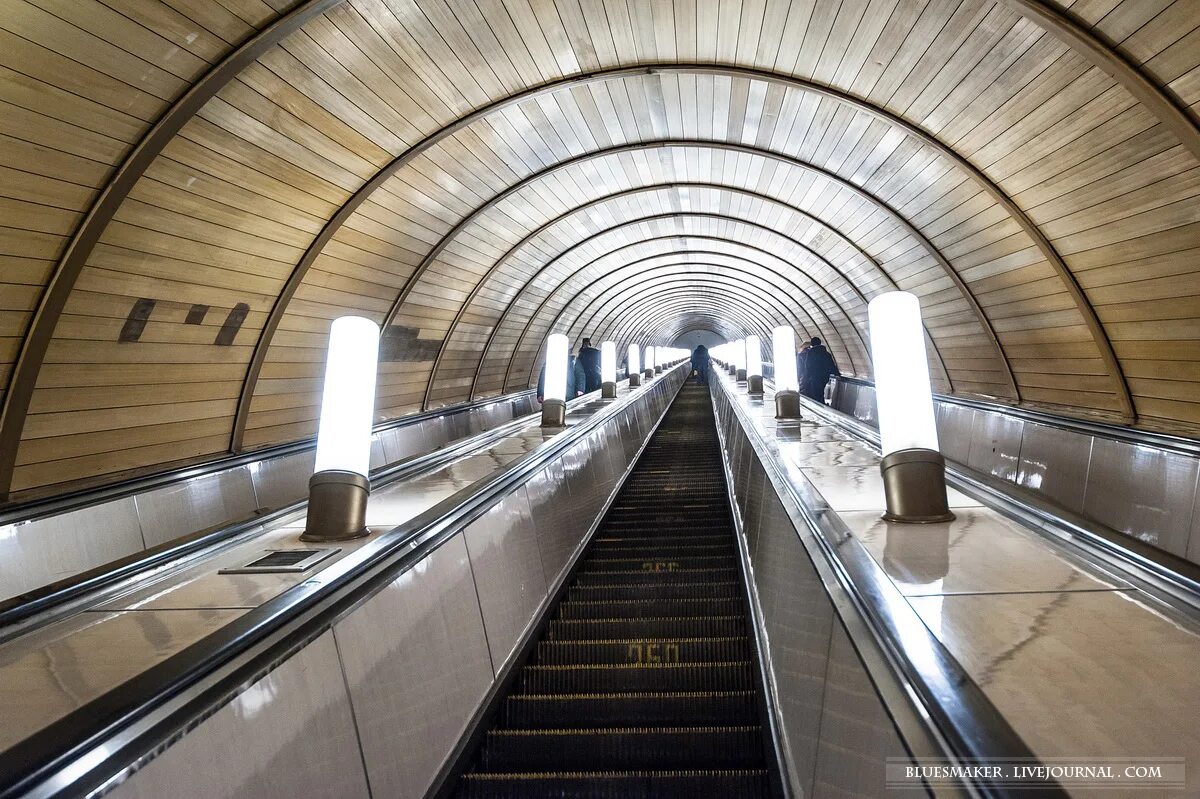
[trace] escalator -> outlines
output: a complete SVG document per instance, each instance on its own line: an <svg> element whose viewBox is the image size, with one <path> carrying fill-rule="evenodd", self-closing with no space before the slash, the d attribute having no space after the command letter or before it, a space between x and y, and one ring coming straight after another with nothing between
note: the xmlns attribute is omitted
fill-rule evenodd
<svg viewBox="0 0 1200 799"><path fill-rule="evenodd" d="M456 787L459 797L628 797L769 796L774 794L773 763L758 687L757 670L714 418L706 386L686 384L648 444L581 560L544 633L501 701Z"/></svg>

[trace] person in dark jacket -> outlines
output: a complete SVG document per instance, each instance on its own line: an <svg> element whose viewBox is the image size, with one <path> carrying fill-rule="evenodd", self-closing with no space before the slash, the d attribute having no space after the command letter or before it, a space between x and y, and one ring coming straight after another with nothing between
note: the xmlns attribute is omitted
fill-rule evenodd
<svg viewBox="0 0 1200 799"><path fill-rule="evenodd" d="M585 386L586 380L583 369L578 360L573 354L568 354L566 397L568 401L584 393L583 388ZM545 363L543 362L538 379L536 393L536 398L540 405L544 399Z"/></svg>
<svg viewBox="0 0 1200 799"><path fill-rule="evenodd" d="M600 350L592 346L590 338L583 338L579 355L577 360L581 367L585 376L584 387L584 393L600 390L602 381L601 368L601 355Z"/></svg>
<svg viewBox="0 0 1200 799"><path fill-rule="evenodd" d="M830 377L841 375L836 362L819 337L813 337L809 343L810 345L802 355L800 379L802 393L818 402L824 402L824 391Z"/></svg>
<svg viewBox="0 0 1200 799"><path fill-rule="evenodd" d="M691 356L691 363L692 369L696 371L700 382L707 385L710 362L710 357L707 348L703 345L698 345L693 352Z"/></svg>

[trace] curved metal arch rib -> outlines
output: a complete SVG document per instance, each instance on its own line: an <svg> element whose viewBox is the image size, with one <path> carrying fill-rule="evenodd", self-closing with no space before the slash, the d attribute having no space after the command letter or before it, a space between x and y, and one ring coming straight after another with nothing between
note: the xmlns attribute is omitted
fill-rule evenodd
<svg viewBox="0 0 1200 799"><path fill-rule="evenodd" d="M577 269L569 280L589 269L596 263L623 250L653 242L680 240L678 239L717 241L736 247L753 251L760 253L770 258L781 260L775 255L758 247L733 240L719 237L677 233L670 233L657 236L652 236L622 245L601 255ZM520 349L522 343L545 306L567 282L565 281L549 291L530 315L515 342L513 352L509 353L509 367L505 373L504 381L507 385L511 372L512 360ZM484 359L490 350L491 344L507 316L507 311L515 306L515 302L509 305L494 329L484 350ZM764 264L734 255L717 251L711 251L715 255L740 260L757 265L768 271L775 272ZM822 310L821 315L826 317L832 331L844 348L849 352L841 333ZM781 273L774 272L793 284L811 303L816 304L808 294L791 280ZM659 253L655 255L640 259L634 263L643 262L653 257L659 257L680 252L679 250L672 250L665 253ZM850 320L851 326L857 333L857 329L849 315L841 305L834 299L835 306L840 308L844 316ZM815 319L802 303L801 306L812 321L815 328L821 328ZM618 267L607 274L628 268L630 264L625 264ZM554 325L558 318L557 314L550 324ZM525 285L531 285L537 274ZM601 274L593 283L605 277Z"/></svg>
<svg viewBox="0 0 1200 799"><path fill-rule="evenodd" d="M772 326L762 312L762 308L750 298L716 290L717 284L709 284L702 287L683 285L667 286L653 286L643 289L635 297L637 304L628 315L608 321L605 327L596 329L595 337L601 340L611 340L615 342L662 343L656 341L659 337L652 326L645 324L645 320L658 313L682 306L692 307L699 301L703 302L698 307L711 314L713 319L721 319L720 315L713 312L713 308L719 308L721 314L731 314L737 329L752 332L763 337L769 337ZM530 381L542 355L544 341L536 350L528 353L529 367L527 377ZM643 302L647 298L655 298L655 302L647 305ZM787 316L783 315L780 321L787 322ZM508 387L511 378L503 384Z"/></svg>
<svg viewBox="0 0 1200 799"><path fill-rule="evenodd" d="M70 296L97 243L124 201L145 172L168 144L210 99L268 50L312 19L341 4L345 0L304 0L238 45L213 66L167 109L125 157L96 196L60 256L29 324L11 373L0 411L0 494L6 499L10 491L17 454L34 389L52 337Z"/></svg>
<svg viewBox="0 0 1200 799"><path fill-rule="evenodd" d="M439 363L457 324L469 308L473 299L502 264L529 241L574 214L614 198L678 187L701 187L742 195L773 204L807 220L830 232L872 266L877 274L893 289L900 288L877 260L834 226L777 198L739 187L708 183L684 183L672 182L645 185L613 193L576 207L543 224L514 245L498 259L469 294L452 321L431 370L431 380L435 377ZM869 301L865 294L830 260L804 243L772 228L774 233L787 239L835 272L865 305ZM484 361L496 334L505 320L512 305L532 284L541 270L525 282L503 312L490 333L481 353L480 364ZM952 392L953 382L936 342L926 329L924 334L931 352L935 355L942 378ZM863 347L863 353L870 360L870 350L857 326L851 321L852 326ZM478 371L473 379L468 396L474 396L478 382ZM584 240L591 239L613 228L608 228ZM845 316L845 309L834 299ZM552 290L556 293L563 285Z"/></svg>
<svg viewBox="0 0 1200 799"><path fill-rule="evenodd" d="M611 313L617 311L613 304L620 301L624 294L652 283L656 286L668 282L676 283L685 280L707 283L717 281L737 287L736 281L730 283L730 275L741 275L753 282L754 289L761 294L764 290L774 307L791 310L788 306L776 302L771 290L780 288L770 281L747 270L738 267L712 263L676 262L654 266L644 271L623 277L592 298L565 327L568 334L582 335L585 330L599 329L600 325L607 324ZM707 267L720 270L715 272L696 272L680 271L690 267ZM798 314L792 311L790 315L796 325L807 331L809 327L805 325ZM815 321L806 312L810 322Z"/></svg>
<svg viewBox="0 0 1200 799"><path fill-rule="evenodd" d="M1010 213L1047 259L1058 274L1067 281L1067 287L1115 380L1119 383L1117 394L1129 414L1133 414L1132 399L1111 345L1088 300L1061 258L1033 222L990 178L950 147L916 125L861 99L833 88L802 79L751 68L694 64L664 64L644 67L619 67L568 77L518 92L483 106L436 131L385 166L338 210L302 257L286 284L264 327L252 358L239 402L233 435L234 448L239 447L249 403L271 339L282 318L283 311L300 284L304 275L336 231L363 202L392 175L405 165L443 140L490 114L511 106L561 89L595 82L642 75L702 73L759 80L812 92L858 109L905 131L931 146L962 169ZM1005 356L1001 352L1000 358L1016 401L1020 402L1020 395ZM1095 38L1078 29L1078 35L1098 45Z"/></svg>
<svg viewBox="0 0 1200 799"><path fill-rule="evenodd" d="M628 246L667 239L681 239L724 242L732 246L756 252L772 260L785 264L803 276L828 298L829 302L841 313L858 339L861 353L869 358L866 342L853 318L839 300L818 280L796 264L768 250L735 239L705 234L671 233L646 238L615 248L580 267L567 280L571 280L598 262ZM797 241L788 236L763 225L718 213L708 212L676 212L629 220L603 230L597 236L603 235L649 221L682 217L711 217L762 230L789 242ZM793 280L787 273L773 269L765 263L755 261L758 265L782 278L807 299L823 318L853 363L853 350L846 342L835 322L809 292ZM566 285L566 280L549 292L530 317L517 346L546 303ZM509 307L514 307L516 302L554 260L529 278L517 293ZM483 350L483 357L489 351L495 334L507 318L507 309L498 320ZM815 328L822 328L802 302L801 306L810 317ZM733 255L716 251L704 251L725 257L739 258ZM816 260L828 264L824 259L818 256ZM624 269L624 264L612 271ZM581 291L591 288L591 283ZM600 276L593 283L604 278Z"/></svg>
<svg viewBox="0 0 1200 799"><path fill-rule="evenodd" d="M718 289L733 296L733 289L738 285L736 280L728 277L710 274L692 277L677 274L656 276L622 288L617 293L609 295L609 301L621 302L621 309L634 307L649 293L664 292L670 289L695 289L698 295L710 296L709 292ZM799 316L785 305L776 301L768 291L756 286L747 293L737 293L738 298L752 304L755 309L761 311L770 307L770 317L782 323L793 324L802 328L803 324ZM620 321L609 314L589 327L596 331L596 336L604 336ZM764 319L768 318L766 314L762 314Z"/></svg>
<svg viewBox="0 0 1200 799"><path fill-rule="evenodd" d="M721 318L710 310L709 306L695 306L695 296L667 296L661 303L644 308L629 317L622 327L617 328L623 336L635 341L632 331L626 334L625 330L642 329L649 331L657 331L671 319L684 316L683 310L688 312L685 318L691 319L705 315L715 320ZM738 338L754 333L766 340L771 331L759 321L745 318L746 311L741 309L742 318L736 327ZM656 332L646 332L643 337L643 342L661 341L662 335ZM727 306L721 309L721 314L731 314L730 308ZM720 302L722 297L712 297L712 302Z"/></svg>
<svg viewBox="0 0 1200 799"><path fill-rule="evenodd" d="M727 273L744 275L753 280L756 290L760 293L765 289L767 296L772 298L771 289L779 289L772 282L745 269L724 264L708 263L678 262L658 265L647 270L622 277L589 300L586 306L579 310L569 324L564 325L569 334L578 328L577 335L582 335L584 330L601 330L600 326L608 323L611 313L617 311L613 304L620 301L627 292L640 289L647 284L661 285L665 282L675 283L685 280L708 282L710 278L720 278L724 281L728 281ZM806 325L794 310L791 314L795 327L806 332L820 329L810 315L806 313L812 326ZM677 271L691 266L716 268L722 271L693 273ZM753 265L759 264L734 256L731 260L740 261ZM565 306L554 319L560 319L565 311ZM556 329L553 321L546 329ZM619 269L606 276L611 278ZM692 252L681 252L682 256ZM791 310L784 304L784 310Z"/></svg>
<svg viewBox="0 0 1200 799"><path fill-rule="evenodd" d="M580 297L590 287L601 280L610 278L622 271L633 268L643 268L645 262L661 259L693 255L717 255L761 267L761 264L743 258L722 253L708 253L704 251L693 251L671 250L642 258L624 264L594 280L578 293ZM703 262L675 262L649 267L647 272L636 272L632 277L648 277L650 273L661 269L676 268L691 266L711 266L735 272L747 271L724 264L714 264ZM509 364L505 371L502 383L506 384L507 379L511 376L512 367L520 350L518 348L509 354ZM561 309L549 326L553 327L569 305ZM652 241L675 238L674 236L665 236L658 239L648 239L634 244L642 244ZM603 299L608 295L601 294L589 301L588 308L596 301ZM568 330L574 329L582 312L568 325ZM815 321L805 310L813 329L817 329ZM804 330L810 329L796 317L797 324ZM781 279L785 279L777 273L770 273ZM803 305L797 307L804 312ZM526 328L532 323L532 318ZM556 290L562 287L561 283Z"/></svg>
<svg viewBox="0 0 1200 799"><path fill-rule="evenodd" d="M684 279L668 279L651 285L636 285L623 289L621 297L621 313L608 316L594 326L596 336L603 340L623 341L632 336L636 325L640 323L637 315L644 310L660 309L665 298L681 297L690 300L695 299L704 301L707 308L721 300L733 298L729 290L733 283L729 281L705 280L696 285ZM775 309L771 314L764 314L760 298L743 296L736 299L749 304L755 313L753 321L757 335L766 336L776 325L783 324L804 329L796 315ZM647 335L655 335L650 330Z"/></svg>
<svg viewBox="0 0 1200 799"><path fill-rule="evenodd" d="M496 336L517 301L537 280L549 267L570 252L608 233L628 225L648 220L694 214L698 215L723 216L712 212L674 212L630 220L599 231L586 237L560 253L544 264L521 285L513 299L501 314L483 347L480 362L482 363L490 349ZM793 244L812 255L817 260L824 264L841 277L852 290L865 304L867 300L855 284L827 259L801 242L781 232L760 224L734 217L727 217L739 223L761 228ZM864 354L869 353L860 331L839 301L833 298L822 284L794 263L790 266L803 274L826 293L846 318L850 319L851 325L863 345ZM618 248L597 258L577 270L576 275L602 258L622 248ZM868 258L869 262L875 265L887 280L891 280L874 260ZM545 297L534 313L535 317L545 303ZM741 246L749 246L735 240L727 240L731 243ZM786 262L786 259L771 253L773 258ZM560 287L556 287L550 294L556 293ZM473 395L475 384L473 380L471 395ZM447 339L453 331L452 327L447 334ZM826 229L835 230L824 223ZM705 238L700 236L690 235L694 238ZM817 219L806 214L808 218Z"/></svg>
<svg viewBox="0 0 1200 799"><path fill-rule="evenodd" d="M554 164L530 175L495 195L463 218L437 242L406 283L385 319L385 325L390 324L424 272L456 236L490 209L528 185L549 175L586 161L620 153L676 148L699 148L746 154L781 163L821 176L881 211L930 255L951 281L967 303L981 328L992 344L1004 378L1016 402L1020 402L1020 393L1005 352L988 318L968 287L948 260L932 242L901 214L881 199L835 173L792 156L737 143L703 140L670 139L632 143L588 152Z"/></svg>
<svg viewBox="0 0 1200 799"><path fill-rule="evenodd" d="M643 185L611 193L574 207L544 223L529 233L500 256L474 286L456 313L433 361L430 385L426 393L426 408L433 383L444 355L457 327L472 305L475 299L492 278L513 255L540 235L577 215L609 202L641 194L680 189L706 189L744 196L773 205L790 213L804 218L832 233L861 255L894 287L894 282L871 256L863 251L842 233L825 222L776 198L747 189L714 183L692 182L671 182ZM778 235L782 235L811 256L828 266L865 304L867 300L857 285L826 257L808 245L779 231L773 231ZM733 219L742 218L702 211L674 212L674 215L718 215ZM514 298L518 298L524 291L524 285ZM855 331L862 342L861 332ZM864 353L868 354L863 341Z"/></svg>
<svg viewBox="0 0 1200 799"><path fill-rule="evenodd" d="M714 320L729 319L734 323L731 327L741 338L754 332L764 337L769 330L753 313L753 309L735 303L725 295L709 295L703 304L697 305L698 295L687 293L683 290L677 290L672 294L660 295L661 303L640 309L628 317L623 327L615 329L620 332L605 338L639 343L643 347L652 343L659 346L662 342L657 328L666 320L680 315L682 311L687 311L690 316L705 314ZM718 312L713 310L713 303L717 303ZM648 320L658 320L649 325ZM643 330L640 336L634 333Z"/></svg>

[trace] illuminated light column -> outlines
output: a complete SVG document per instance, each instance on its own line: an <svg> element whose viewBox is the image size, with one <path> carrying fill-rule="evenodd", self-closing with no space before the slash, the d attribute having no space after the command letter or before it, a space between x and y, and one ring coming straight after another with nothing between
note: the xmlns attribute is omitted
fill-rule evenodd
<svg viewBox="0 0 1200 799"><path fill-rule="evenodd" d="M562 334L551 334L547 340L543 387L542 427L565 427L568 357L568 344L566 336Z"/></svg>
<svg viewBox="0 0 1200 799"><path fill-rule="evenodd" d="M874 367L882 458L881 465L887 510L883 518L895 522L924 523L945 522L954 518L948 507L944 460L939 448L918 297L908 292L894 291L875 296L868 305L872 359Z"/></svg>
<svg viewBox="0 0 1200 799"><path fill-rule="evenodd" d="M799 386L794 331L788 326L775 327L772 336L772 348L774 367L776 418L783 419L798 419L800 415Z"/></svg>
<svg viewBox="0 0 1200 799"><path fill-rule="evenodd" d="M745 341L747 380L748 382L748 394L760 396L764 393L762 370L761 343L758 336L748 336Z"/></svg>
<svg viewBox="0 0 1200 799"><path fill-rule="evenodd" d="M645 379L651 379L654 375L655 347L651 345L646 348L645 352L644 375Z"/></svg>
<svg viewBox="0 0 1200 799"><path fill-rule="evenodd" d="M737 382L745 382L747 379L746 364L746 344L745 339L739 339L734 344L734 352L735 378Z"/></svg>
<svg viewBox="0 0 1200 799"><path fill-rule="evenodd" d="M366 508L370 491L369 470L380 330L374 322L363 317L347 316L336 319L331 325L324 380L314 472L309 482L309 499L305 531L300 538L306 541L342 541L367 535Z"/></svg>
<svg viewBox="0 0 1200 799"><path fill-rule="evenodd" d="M604 341L601 346L601 398L616 398L616 347L614 342Z"/></svg>
<svg viewBox="0 0 1200 799"><path fill-rule="evenodd" d="M640 351L638 344L630 344L627 353L627 368L629 387L636 387L641 385Z"/></svg>

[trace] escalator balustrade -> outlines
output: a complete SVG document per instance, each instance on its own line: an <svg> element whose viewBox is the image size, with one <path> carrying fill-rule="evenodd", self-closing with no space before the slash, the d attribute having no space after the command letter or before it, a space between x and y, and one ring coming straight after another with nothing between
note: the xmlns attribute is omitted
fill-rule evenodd
<svg viewBox="0 0 1200 799"><path fill-rule="evenodd" d="M686 385L642 454L581 561L542 638L521 670L457 788L459 797L631 797L771 796L768 743L760 712L755 659L713 413L705 386Z"/></svg>

